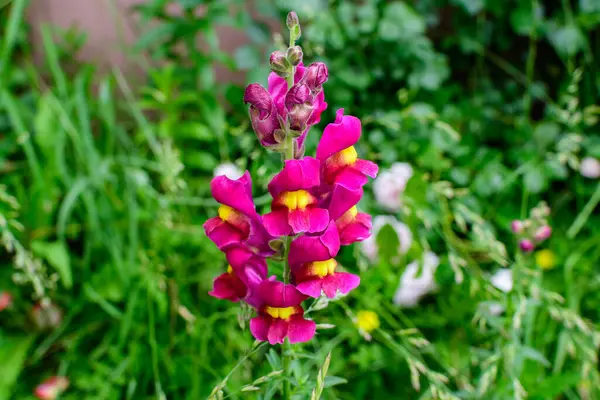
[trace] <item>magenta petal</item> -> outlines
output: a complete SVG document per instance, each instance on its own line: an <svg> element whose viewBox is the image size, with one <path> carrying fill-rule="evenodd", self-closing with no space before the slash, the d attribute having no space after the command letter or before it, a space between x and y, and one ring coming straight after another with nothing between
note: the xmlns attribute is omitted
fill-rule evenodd
<svg viewBox="0 0 600 400"><path fill-rule="evenodd" d="M316 187L320 185L320 163L317 159L310 157L305 157L299 160L286 160L283 170L274 177L268 185L268 189L273 198L277 197L281 193L287 191L307 190Z"/></svg>
<svg viewBox="0 0 600 400"><path fill-rule="evenodd" d="M303 264L308 262L319 261L324 261L334 257L339 250L340 243L339 238L335 224L331 223L322 235L314 236L307 235L296 238L292 243L290 248L289 259L290 264L294 266Z"/></svg>
<svg viewBox="0 0 600 400"><path fill-rule="evenodd" d="M352 167L346 167L337 175L335 179L335 183L341 184L351 190L357 190L361 188L368 182L368 178L365 174L358 170Z"/></svg>
<svg viewBox="0 0 600 400"><path fill-rule="evenodd" d="M324 231L328 227L329 221L329 214L327 210L318 208L308 209L309 219L309 228L307 232L312 233L316 233Z"/></svg>
<svg viewBox="0 0 600 400"><path fill-rule="evenodd" d="M224 250L227 261L231 265L234 270L238 270L242 268L255 254L247 247L243 245L239 244L234 244L236 245L229 246Z"/></svg>
<svg viewBox="0 0 600 400"><path fill-rule="evenodd" d="M211 192L216 201L233 208L249 216L253 217L257 216L251 193L251 178L249 173L247 170L243 176L236 180L230 179L223 175L215 177L211 182Z"/></svg>
<svg viewBox="0 0 600 400"><path fill-rule="evenodd" d="M276 344L283 344L285 338L288 334L289 322L285 320L277 318L273 318L271 323L269 329L267 337L269 342L271 345Z"/></svg>
<svg viewBox="0 0 600 400"><path fill-rule="evenodd" d="M283 282L274 280L265 280L257 287L257 292L265 304L274 307L285 307L296 306L306 299L306 296L302 295L292 284L284 284Z"/></svg>
<svg viewBox="0 0 600 400"><path fill-rule="evenodd" d="M250 330L252 334L257 340L262 341L266 341L268 336L269 329L271 324L271 318L263 316L258 316L250 319Z"/></svg>
<svg viewBox="0 0 600 400"><path fill-rule="evenodd" d="M269 234L275 237L283 236L287 236L292 234L292 230L288 222L288 212L284 210L275 210L263 216L263 223L265 228Z"/></svg>
<svg viewBox="0 0 600 400"><path fill-rule="evenodd" d="M352 207L356 205L359 202L363 195L363 188L351 189L342 184L335 184L328 200L328 208L330 219L335 220L341 216Z"/></svg>
<svg viewBox="0 0 600 400"><path fill-rule="evenodd" d="M353 164L353 168L368 176L372 178L376 178L378 171L378 166L374 162L366 160L361 159L357 159L355 163Z"/></svg>
<svg viewBox="0 0 600 400"><path fill-rule="evenodd" d="M246 244L251 247L255 249L258 254L264 257L267 257L273 254L274 252L269 245L269 241L273 239L273 238L267 231L260 216L255 217L257 218L251 220L250 229L250 233Z"/></svg>
<svg viewBox="0 0 600 400"><path fill-rule="evenodd" d="M328 297L331 298L335 297L337 291L343 294L346 294L352 290L359 286L360 282L359 276L350 273L342 272L337 272L325 278L323 284L323 290Z"/></svg>
<svg viewBox="0 0 600 400"><path fill-rule="evenodd" d="M348 245L353 243L362 241L366 239L371 236L372 225L371 222L371 216L367 214L363 213L358 213L353 222L348 225L343 229L339 231L340 243L342 245Z"/></svg>
<svg viewBox="0 0 600 400"><path fill-rule="evenodd" d="M213 286L213 290L208 293L211 296L220 299L224 299L236 302L245 297L247 292L246 286L234 274L225 273L215 278Z"/></svg>
<svg viewBox="0 0 600 400"><path fill-rule="evenodd" d="M294 316L290 318L288 331L288 335L290 343L297 343L306 342L310 340L314 337L316 330L316 324L314 321L305 319L301 316Z"/></svg>
<svg viewBox="0 0 600 400"><path fill-rule="evenodd" d="M361 133L361 123L359 119L353 116L343 116L343 109L339 109L336 114L336 119L334 123L328 124L324 130L322 137L317 147L316 155L317 159L324 161L334 154L353 145L359 140Z"/></svg>
<svg viewBox="0 0 600 400"><path fill-rule="evenodd" d="M319 298L321 294L322 288L322 280L318 278L313 279L299 283L296 286L299 292L313 298Z"/></svg>
<svg viewBox="0 0 600 400"><path fill-rule="evenodd" d="M222 249L228 246L239 243L244 239L242 233L229 224L223 221L218 217L213 217L205 222L204 227L206 235L216 244L219 249Z"/></svg>
<svg viewBox="0 0 600 400"><path fill-rule="evenodd" d="M310 231L310 209L296 209L298 210L288 211L288 217L289 225L292 230L292 234L296 234Z"/></svg>

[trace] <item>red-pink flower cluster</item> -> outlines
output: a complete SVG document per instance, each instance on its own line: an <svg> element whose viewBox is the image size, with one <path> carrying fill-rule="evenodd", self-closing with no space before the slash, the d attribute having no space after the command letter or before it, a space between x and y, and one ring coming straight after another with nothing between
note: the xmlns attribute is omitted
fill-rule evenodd
<svg viewBox="0 0 600 400"><path fill-rule="evenodd" d="M211 296L232 301L244 301L255 309L258 315L250 321L250 329L256 339L273 343L283 343L286 336L291 343L308 341L315 335L316 323L304 317L303 301L309 297L318 298L323 294L330 298L347 293L359 285L360 277L340 270L335 258L341 246L364 240L371 234L371 216L357 211L357 205L363 194L363 186L378 173L378 166L372 162L360 159L354 146L361 136L361 124L358 118L345 115L339 110L335 121L326 126L316 152L316 157L304 156L304 140L311 126L319 122L321 114L326 108L323 86L329 76L324 63L314 63L305 68L301 63L297 65L292 88L281 75L287 64L279 60L281 68L269 76L267 89L255 83L247 87L244 99L249 105L253 129L262 145L271 149L293 155L286 159L283 169L269 182L268 191L272 197L271 211L262 216L257 213L253 202L251 177L248 171L236 181L220 175L211 182L212 195L221 205L216 216L204 224L206 234L225 255L229 265L227 271L215 279ZM290 284L268 276L266 258L283 256L290 267Z"/></svg>

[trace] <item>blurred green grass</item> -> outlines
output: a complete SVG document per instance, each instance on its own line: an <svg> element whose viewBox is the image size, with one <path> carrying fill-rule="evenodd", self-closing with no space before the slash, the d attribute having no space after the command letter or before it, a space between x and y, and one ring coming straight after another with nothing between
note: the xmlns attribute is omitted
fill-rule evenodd
<svg viewBox="0 0 600 400"><path fill-rule="evenodd" d="M396 161L410 162L416 170L403 195L407 210L392 212L409 226L415 238L408 254L398 257L394 229L383 229L377 239L381 259L371 263L355 248L343 250L341 264L362 273L360 291L321 310L317 322L334 324L308 345L296 348L293 372L298 399L311 391L327 353L333 354L323 398L525 398L593 399L599 395L600 379L597 369L599 284L598 183L578 175L578 164L583 155L599 158L597 65L599 9L591 2L568 3L515 1L508 4L456 1L439 2L308 2L303 43L308 58L327 61L331 78L325 88L329 105L327 121L341 105L362 118L365 132L359 150L386 168ZM14 0L0 10L0 118L2 173L0 191L3 253L0 289L14 295L13 308L0 312L0 398L29 399L36 385L52 374L68 376L72 385L61 399L205 398L228 376L224 390L227 398L274 398L281 381L276 374L248 392L248 384L282 367L277 351L264 345L239 364L254 346L239 307L208 297L213 278L226 266L223 257L203 233L201 223L217 209L207 187L216 165L228 161L252 172L260 208L266 209L266 182L280 161L259 148L249 126L239 87L214 80L214 63L240 68L234 57L219 51L216 24L227 23L249 32L248 60L265 60L264 51L272 47L269 31L241 8L231 15L226 7L244 2L207 2L207 13L198 18L195 1L180 2L185 12L176 18L161 11L170 1L146 2L137 7L144 20L158 23L141 38L136 50L150 53L147 85L133 89L118 69L100 75L95 67L72 59L83 42L79 34L41 27L44 62L35 64L24 17L28 1ZM520 258L509 230L510 220L523 217L541 199L551 204L554 235L547 245L558 257L557 268L542 273L532 257ZM391 302L404 266L431 249L442 257L436 278L439 288L415 309L400 309ZM47 331L35 326L32 308L37 301L50 301L64 312L62 323ZM505 294L492 288L487 277L501 265L514 268L516 290ZM352 322L359 310L374 310L382 325L367 341ZM295 4L275 0L259 7L265 14L280 18ZM479 302L499 302L507 311L498 317L480 313ZM243 64L249 77L267 75L266 64L260 62ZM375 213L386 213L369 192L360 207ZM204 35L209 50L197 50L196 35ZM309 150L315 146L319 132L311 132Z"/></svg>

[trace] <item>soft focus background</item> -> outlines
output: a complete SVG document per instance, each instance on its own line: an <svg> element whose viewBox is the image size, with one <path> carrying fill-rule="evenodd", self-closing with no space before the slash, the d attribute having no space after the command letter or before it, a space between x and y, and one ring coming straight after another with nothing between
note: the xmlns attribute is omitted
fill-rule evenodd
<svg viewBox="0 0 600 400"><path fill-rule="evenodd" d="M245 84L256 81L266 84L268 53L285 45L283 21L289 9L300 16L305 61L326 61L330 71L325 93L329 108L308 139L308 154L314 150L320 131L340 107L364 121L359 153L381 165L380 177L369 188L360 208L376 216L373 240L343 250L339 262L361 275L362 285L349 296L321 306L317 322L331 325L305 346L295 346L294 385L297 400L308 398L327 353L333 352L323 399L599 399L600 293L600 125L600 3L596 0L427 0L413 1L255 0L140 0L134 1L0 0L0 228L3 247L0 272L0 399L44 398L39 383L70 383L60 399L206 399L218 385L227 399L278 399L281 363L278 347L263 347L246 358L254 343L239 305L208 297L213 278L224 270L225 259L203 233L202 223L217 212L207 185L214 174L252 171L258 208L267 209L266 182L280 166L280 158L261 149L250 126L242 97ZM547 219L553 235L527 254L518 249L525 235L511 232L511 220Z"/></svg>

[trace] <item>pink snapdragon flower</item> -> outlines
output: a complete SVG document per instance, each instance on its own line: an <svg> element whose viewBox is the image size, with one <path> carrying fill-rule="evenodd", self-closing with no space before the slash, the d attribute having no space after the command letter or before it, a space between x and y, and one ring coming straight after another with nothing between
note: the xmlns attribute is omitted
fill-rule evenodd
<svg viewBox="0 0 600 400"><path fill-rule="evenodd" d="M318 145L316 153L316 158L322 162L322 171L324 179L324 184L333 185L340 182L350 189L359 189L367 183L369 177L374 178L377 176L378 168L376 164L370 161L359 159L354 144L356 144L361 135L361 123L359 119L353 116L344 116L343 109L337 111L335 123L328 124Z"/></svg>
<svg viewBox="0 0 600 400"><path fill-rule="evenodd" d="M329 220L328 210L318 207L317 191L320 185L320 162L313 157L305 157L299 160L287 160L282 171L274 177L267 187L273 198L271 207L272 211L263 217L265 227L271 236L285 236L294 235L305 232L311 233L323 231L327 227Z"/></svg>
<svg viewBox="0 0 600 400"><path fill-rule="evenodd" d="M247 86L243 101L248 104L252 126L261 144L270 150L280 153L284 161L283 169L274 176L267 187L272 198L270 211L261 217L256 211L252 197L252 183L248 172L236 180L221 176L212 179L211 188L213 196L220 204L217 217L210 218L204 225L206 234L224 254L228 264L227 271L215 278L210 295L225 300L245 302L255 309L257 316L250 320L250 331L256 339L274 344L306 342L315 335L316 323L304 317L303 301L310 297L319 298L323 292L329 298L348 293L359 285L360 277L341 271L335 259L341 246L365 240L371 235L371 216L358 212L357 206L364 193L363 186L378 173L377 164L359 158L354 147L361 135L361 124L359 118L343 115L343 110L338 110L335 122L327 125L317 149L316 158L304 156L306 136L311 127L320 122L322 112L327 108L322 87L330 75L325 64L317 62L304 67L302 49L294 43L302 35L297 15L290 11L286 21L290 34L290 45L287 50L280 49L271 54L267 89L256 83ZM285 262L281 282L274 276L268 278L267 258Z"/></svg>
<svg viewBox="0 0 600 400"><path fill-rule="evenodd" d="M262 303L257 309L258 316L250 320L250 329L253 336L259 341L267 341L271 344L283 343L286 336L291 343L305 342L311 340L316 330L316 322L304 318L304 311L301 304L307 297L300 293L293 285L274 280L265 280L257 288L258 295Z"/></svg>
<svg viewBox="0 0 600 400"><path fill-rule="evenodd" d="M53 400L57 398L59 394L63 392L67 389L69 385L69 381L66 377L58 376L52 376L40 384L36 387L34 393L37 398L43 400Z"/></svg>
<svg viewBox="0 0 600 400"><path fill-rule="evenodd" d="M337 263L335 259L340 247L340 241L336 225L332 223L321 235L306 235L296 238L291 244L289 261L296 287L299 292L314 298L320 297L322 292L329 298L335 297L338 291L342 294L346 294L360 285L360 278L353 274L336 271Z"/></svg>
<svg viewBox="0 0 600 400"><path fill-rule="evenodd" d="M251 251L244 247L239 245L235 245L227 249L226 254L229 264L226 272L215 278L213 285L213 290L208 294L216 298L228 300L234 302L243 300L254 307L257 303L255 288L267 277L267 265L265 259L252 253Z"/></svg>
<svg viewBox="0 0 600 400"><path fill-rule="evenodd" d="M12 295L8 292L4 291L0 293L0 311L2 311L11 306L13 299Z"/></svg>
<svg viewBox="0 0 600 400"><path fill-rule="evenodd" d="M335 222L338 230L341 245L347 245L367 239L371 234L372 227L371 216L365 213L358 212L357 205L363 195L363 189L361 188L352 190L343 184L337 183L332 189L326 198L325 203L329 213L330 219Z"/></svg>
<svg viewBox="0 0 600 400"><path fill-rule="evenodd" d="M247 171L244 175L235 181L224 176L218 176L211 181L211 191L213 196L221 205L218 211L218 216L211 218L205 222L204 227L207 236L222 250L232 245L242 243L256 251L260 255L267 256L273 253L268 244L270 237L264 227L261 218L256 211L252 196L252 183L250 175Z"/></svg>

